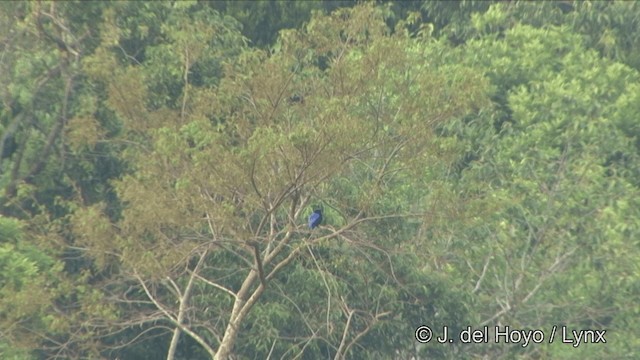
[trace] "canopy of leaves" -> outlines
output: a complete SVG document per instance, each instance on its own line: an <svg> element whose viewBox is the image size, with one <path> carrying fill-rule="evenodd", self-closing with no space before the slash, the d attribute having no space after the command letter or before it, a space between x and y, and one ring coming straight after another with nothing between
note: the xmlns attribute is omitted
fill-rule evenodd
<svg viewBox="0 0 640 360"><path fill-rule="evenodd" d="M0 330L0 358L264 359L269 358L437 359L634 358L640 350L639 333L640 184L639 149L640 82L638 48L640 9L637 2L519 1L466 1L373 3L260 1L176 2L66 2L0 3ZM606 329L606 344L503 344L416 344L413 331L424 324L456 334L463 328L498 325L549 332L554 325L577 329ZM324 223L310 231L305 220L315 208L323 209Z"/></svg>

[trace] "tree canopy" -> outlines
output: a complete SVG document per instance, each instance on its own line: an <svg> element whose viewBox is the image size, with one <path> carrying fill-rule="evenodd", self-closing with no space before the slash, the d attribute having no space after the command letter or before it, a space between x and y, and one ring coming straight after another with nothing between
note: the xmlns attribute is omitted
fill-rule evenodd
<svg viewBox="0 0 640 360"><path fill-rule="evenodd" d="M10 359L100 358L143 359L474 359L601 358L632 359L640 351L639 328L640 272L640 132L640 63L637 56L639 6L634 2L504 2L484 1L355 3L351 2L222 1L218 2L30 2L0 4L0 98L0 357ZM507 343L492 331L495 327L541 332L545 341ZM490 340L465 344L463 330L490 328ZM433 329L433 341L416 340L416 330L425 325ZM587 334L579 345L566 342L573 329ZM310 226L309 217L316 210L323 212L319 226ZM596 333L605 334L606 344L587 337ZM451 342L437 342L446 326ZM555 329L568 331L549 341Z"/></svg>

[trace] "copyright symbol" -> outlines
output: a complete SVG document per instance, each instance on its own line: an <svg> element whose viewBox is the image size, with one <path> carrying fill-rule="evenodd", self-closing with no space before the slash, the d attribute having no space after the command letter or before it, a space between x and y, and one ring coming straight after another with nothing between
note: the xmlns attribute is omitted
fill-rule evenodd
<svg viewBox="0 0 640 360"><path fill-rule="evenodd" d="M427 326L423 325L423 326L418 327L415 332L415 338L418 342L423 343L428 343L432 338L433 334L431 329Z"/></svg>

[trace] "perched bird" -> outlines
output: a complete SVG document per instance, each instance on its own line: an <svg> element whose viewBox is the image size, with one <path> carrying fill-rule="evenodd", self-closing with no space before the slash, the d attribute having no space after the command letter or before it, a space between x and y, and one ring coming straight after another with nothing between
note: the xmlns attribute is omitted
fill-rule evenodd
<svg viewBox="0 0 640 360"><path fill-rule="evenodd" d="M316 228L322 221L322 210L318 209L317 208L309 217L309 219L308 224L310 229Z"/></svg>

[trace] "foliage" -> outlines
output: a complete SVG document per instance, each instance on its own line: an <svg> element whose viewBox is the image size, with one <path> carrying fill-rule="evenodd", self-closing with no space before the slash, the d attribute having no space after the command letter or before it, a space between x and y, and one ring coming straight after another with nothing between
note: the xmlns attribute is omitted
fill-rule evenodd
<svg viewBox="0 0 640 360"><path fill-rule="evenodd" d="M50 2L0 3L0 329L0 355L3 359L82 358L190 359L309 358L359 359L598 358L632 359L638 351L638 311L639 165L638 8L637 2L505 2L464 0L444 2L287 2L283 1L153 2ZM574 347L558 342L525 346L498 344L416 344L413 331L423 324L457 333L463 328L501 325L521 329L542 329L547 337L554 325L578 329L607 329L607 343ZM324 222L310 231L305 221L314 208L323 208Z"/></svg>
<svg viewBox="0 0 640 360"><path fill-rule="evenodd" d="M346 0L316 1L308 1L294 2L281 0L269 1L225 0L208 3L211 7L225 15L232 17L241 23L243 35L250 39L254 45L263 48L275 44L280 30L292 28L300 28L304 22L308 21L314 11L329 13L335 9L354 6L357 2Z"/></svg>
<svg viewBox="0 0 640 360"><path fill-rule="evenodd" d="M56 285L59 281L58 277L62 269L61 264L57 262L49 255L24 240L24 224L18 220L4 217L0 217L0 325L2 329L2 339L0 343L0 350L4 358L13 359L30 359L34 353L30 352L33 342L39 338L33 330L39 329L43 330L55 328L55 322L60 320L57 316L49 314L52 309L50 303L56 296Z"/></svg>
<svg viewBox="0 0 640 360"><path fill-rule="evenodd" d="M387 258L359 252L371 245L376 252L388 253L387 242L399 234L387 231L381 240L356 225L367 222L384 230L387 216L401 218L411 211L392 189L404 179L420 184L421 170L438 160L436 154L444 152L431 130L436 125L483 106L484 81L468 69L452 66L435 67L421 61L426 43L401 36L389 37L380 11L368 6L351 11L343 10L329 17L314 16L303 32L285 32L272 55L249 49L224 64L224 77L214 89L192 82L185 71L181 109L170 103L160 108L149 101L148 72L133 65L117 70L115 79L102 78L111 92L106 102L133 132L131 140L140 143L125 154L134 172L116 183L119 198L127 205L119 222L110 225L100 206L91 206L73 216L72 221L78 242L89 250L100 270L115 266L120 273L137 280L143 299L167 314L166 319L217 357L224 358L236 343L236 353L250 355L304 350L308 357L346 353L359 337L388 333L380 319L391 315L403 295L388 288L390 267L384 266L372 293L362 291L372 285L346 277L346 273L371 273L370 266ZM319 299L291 297L290 275L281 277L283 267L311 255L305 271L323 281L327 292L326 314L306 304ZM338 227L313 240L298 223L312 197L325 206L330 224ZM167 310L171 293L166 285L173 284L179 303L197 301L209 309L219 325L206 332L209 320L189 311L183 324L181 309ZM278 324L294 323L285 309L295 304L299 320L305 319L308 334L306 340L300 328L294 329L309 348L294 349ZM325 242L339 240L352 244L344 250L363 257L358 266L346 272L344 260L333 257ZM371 349L358 356L396 351L378 340L371 340ZM319 333L324 317L346 322L346 333L334 324ZM223 291L222 298L216 299L202 293L206 284ZM305 100L295 105L287 99L297 93ZM183 57L184 64L175 68L191 69L189 58ZM260 327L250 326L256 316L262 319ZM211 334L224 334L223 338L209 340ZM269 299L287 298L285 305ZM126 98L119 95L126 88L131 96ZM388 52L399 54L397 58L386 58ZM277 342L283 349L269 348ZM180 41L170 46L186 47ZM135 311L124 304L124 312ZM397 96L407 90L411 96ZM403 197L409 197L407 183ZM265 297L265 305L256 301Z"/></svg>
<svg viewBox="0 0 640 360"><path fill-rule="evenodd" d="M621 64L601 59L596 52L585 49L580 38L561 27L541 29L520 25L508 30L498 39L491 33L470 42L460 50L458 58L446 58L444 62L457 61L478 66L499 89L495 96L499 111L471 121L472 132L454 128L453 133L468 142L472 159L463 170L458 181L459 192L482 199L495 210L468 225L447 223L439 226L440 237L455 237L456 241L443 243L437 254L459 253L460 258L447 261L455 270L454 278L476 279L465 286L478 295L477 320L481 325L498 320L503 324L549 329L561 319L562 324L575 328L609 328L611 347L590 346L587 351L600 357L630 358L635 344L622 336L635 330L625 319L636 314L629 306L628 299L638 297L633 280L620 274L638 274L634 259L640 255L630 240L638 230L637 211L638 173L633 164L638 155L635 139L637 132L630 131L629 115L637 113L636 106L627 102L630 97L636 97L637 72ZM519 349L514 353L497 346L491 358L525 356L526 349ZM563 348L556 346L547 355L553 358L563 356ZM495 15L475 18L479 25ZM619 278L614 291L608 279ZM620 290L627 299L613 300ZM465 247L464 253L456 251L455 243ZM536 353L541 349L527 349Z"/></svg>

